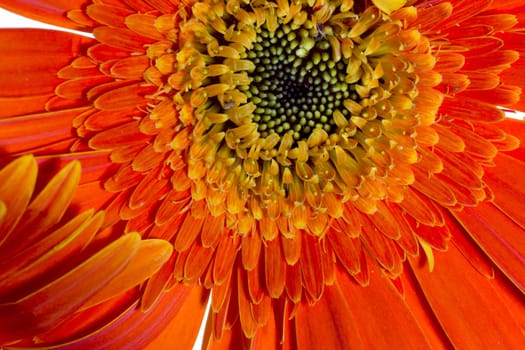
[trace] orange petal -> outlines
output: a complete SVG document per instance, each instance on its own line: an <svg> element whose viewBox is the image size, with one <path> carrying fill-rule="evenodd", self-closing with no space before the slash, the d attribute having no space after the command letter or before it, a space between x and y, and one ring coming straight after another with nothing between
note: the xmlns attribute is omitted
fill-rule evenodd
<svg viewBox="0 0 525 350"><path fill-rule="evenodd" d="M107 210L108 206L116 196L116 195L106 191L104 189L103 183L100 181L95 181L79 185L75 194L72 201L74 203L83 203L78 207L83 209L88 208L92 208L96 210ZM113 219L108 215L106 215L105 218L107 223L108 221Z"/></svg>
<svg viewBox="0 0 525 350"><path fill-rule="evenodd" d="M408 222L411 216L406 216L402 209L396 205L388 205L389 208L392 214L396 219L396 221L399 225L400 237L397 241L397 243L403 250L407 254L413 256L417 256L419 249L419 244L411 227Z"/></svg>
<svg viewBox="0 0 525 350"><path fill-rule="evenodd" d="M463 53L466 57L467 61L472 57L489 54L494 52L503 47L503 41L498 38L486 36L480 37L468 37L458 38L452 41L452 45L457 45L465 47L468 47L468 50Z"/></svg>
<svg viewBox="0 0 525 350"><path fill-rule="evenodd" d="M525 203L525 189L521 185L523 178L522 176L525 172L525 163L505 154L501 153L494 160L496 166L492 168L486 168L486 174L483 179L493 192L495 197L494 200L495 205L497 206L510 217L519 225L525 229L525 212L520 204Z"/></svg>
<svg viewBox="0 0 525 350"><path fill-rule="evenodd" d="M284 289L286 280L286 263L283 257L279 240L268 241L264 249L265 276L266 284L270 296L277 299L282 293Z"/></svg>
<svg viewBox="0 0 525 350"><path fill-rule="evenodd" d="M109 46L115 47L115 48L137 53L144 53L146 49L145 45L153 43L154 40L146 38L126 28L117 28L101 26L94 29L93 33L97 40Z"/></svg>
<svg viewBox="0 0 525 350"><path fill-rule="evenodd" d="M473 208L465 208L461 211L452 213L464 227L476 243L486 252L489 257L516 286L518 288L525 293L525 237L524 230L515 223L491 203L484 202Z"/></svg>
<svg viewBox="0 0 525 350"><path fill-rule="evenodd" d="M461 98L449 98L444 100L442 106L441 104L440 112L448 115L452 118L456 118L469 121L470 120L480 122L494 122L504 120L504 113L494 106L487 103L481 102L475 99L467 98Z"/></svg>
<svg viewBox="0 0 525 350"><path fill-rule="evenodd" d="M248 338L253 338L257 329L258 325L253 316L250 305L251 302L245 281L244 276L242 276L243 272L241 268L238 268L237 289L239 318L244 335Z"/></svg>
<svg viewBox="0 0 525 350"><path fill-rule="evenodd" d="M68 109L55 112L48 112L16 117L0 119L0 146L2 152L14 154L21 152L25 152L43 146L66 140L74 139L75 135L72 129L73 120L87 108L77 108L75 109Z"/></svg>
<svg viewBox="0 0 525 350"><path fill-rule="evenodd" d="M468 88L470 90L482 90L493 89L497 87L500 83L500 78L497 74L485 72L469 71L467 73L470 84Z"/></svg>
<svg viewBox="0 0 525 350"><path fill-rule="evenodd" d="M233 268L235 260L236 260L239 243L239 239L234 237L230 237L227 233L219 244L217 248L215 259L213 267L213 278L215 284L219 285L225 282L229 277Z"/></svg>
<svg viewBox="0 0 525 350"><path fill-rule="evenodd" d="M21 294L27 294L28 290L33 290L56 278L56 272L64 265L73 261L89 243L103 222L103 213L98 213L95 217L92 209L79 215L52 232L48 233L46 237L36 242L14 255L7 255L8 259L2 266L2 273L0 273L0 289L6 294L5 298L10 300L14 298L19 299Z"/></svg>
<svg viewBox="0 0 525 350"><path fill-rule="evenodd" d="M445 19L449 17L453 11L453 5L448 2L440 3L427 7L423 6L419 9L417 11L416 21L411 22L411 26L415 26L420 25L423 30L428 30L433 28Z"/></svg>
<svg viewBox="0 0 525 350"><path fill-rule="evenodd" d="M0 231L2 235L0 238L0 246L8 237L10 233L18 223L24 212L28 204L33 192L37 177L37 165L35 159L31 156L23 156L13 161L0 170L0 201L2 202L7 213L0 222Z"/></svg>
<svg viewBox="0 0 525 350"><path fill-rule="evenodd" d="M250 305L252 314L254 319L257 323L258 327L265 326L273 315L273 302L271 298L267 295L265 295L261 302L257 304L251 303Z"/></svg>
<svg viewBox="0 0 525 350"><path fill-rule="evenodd" d="M94 101L94 105L98 108L104 110L111 110L128 109L134 107L136 107L140 109L144 107L148 101L145 96L151 93L155 92L156 88L152 86L145 86L141 84L135 84L131 85L127 85L122 87L117 87L106 92L101 95Z"/></svg>
<svg viewBox="0 0 525 350"><path fill-rule="evenodd" d="M22 218L22 222L18 226L12 234L12 237L20 237L21 234L25 239L21 242L15 242L11 239L7 244L12 248L14 242L17 251L21 250L40 238L41 235L48 229L59 222L69 205L80 179L81 169L79 162L72 162L67 165L49 181L45 188L32 201Z"/></svg>
<svg viewBox="0 0 525 350"><path fill-rule="evenodd" d="M232 289L233 288L231 282L233 273L230 271L224 282L218 286L214 286L211 301L211 310L215 313L227 313L227 311L230 301ZM216 326L222 327L224 324ZM225 319L220 321L225 322Z"/></svg>
<svg viewBox="0 0 525 350"><path fill-rule="evenodd" d="M132 120L131 122L103 131L95 135L89 142L90 147L97 149L112 149L120 146L124 146L140 144L143 144L151 138L141 133L138 128L138 122Z"/></svg>
<svg viewBox="0 0 525 350"><path fill-rule="evenodd" d="M525 161L525 121L508 118L506 118L502 123L498 124L498 128L499 128L508 134L513 135L520 141L519 147L514 147L511 152L507 153L511 156L522 161Z"/></svg>
<svg viewBox="0 0 525 350"><path fill-rule="evenodd" d="M253 269L246 272L246 278L248 289L249 295L252 303L260 303L265 295L263 271L263 264L258 264L260 265Z"/></svg>
<svg viewBox="0 0 525 350"><path fill-rule="evenodd" d="M2 332L0 340L2 343L16 340L26 337L30 337L54 326L79 308L87 299L93 295L103 286L121 272L129 261L133 257L140 245L140 236L136 234L130 234L124 236L106 247L80 265L50 284L14 303L0 304L0 321Z"/></svg>
<svg viewBox="0 0 525 350"><path fill-rule="evenodd" d="M146 205L146 203L155 202L158 198L162 198L163 194L167 192L169 188L168 181L166 174L162 173L163 168L159 167L150 171L149 171L137 186L130 197L129 202L129 206L132 210Z"/></svg>
<svg viewBox="0 0 525 350"><path fill-rule="evenodd" d="M401 263L399 255L397 253L396 248L392 240L384 235L367 219L363 221L363 227L361 239L365 249L366 249L372 258L388 271L395 275L400 274Z"/></svg>
<svg viewBox="0 0 525 350"><path fill-rule="evenodd" d="M443 251L446 251L450 237L451 236L447 226L429 226L418 223L414 221L407 217L407 221L409 221L412 226L412 230L418 238L422 238L425 242L429 244L435 249Z"/></svg>
<svg viewBox="0 0 525 350"><path fill-rule="evenodd" d="M190 212L185 218L185 219L178 231L174 244L174 248L179 252L183 251L189 248L192 243L196 240L200 233L204 222L204 218L195 218Z"/></svg>
<svg viewBox="0 0 525 350"><path fill-rule="evenodd" d="M107 300L136 286L156 273L170 257L173 249L168 241L151 239L142 241L137 252L129 262L127 266L119 273L117 277L113 279L83 304L82 308L85 309Z"/></svg>
<svg viewBox="0 0 525 350"><path fill-rule="evenodd" d="M387 237L395 240L400 237L400 233L399 226L395 218L390 211L386 204L382 202L377 202L377 208L378 210L374 213L367 216L370 221L381 233Z"/></svg>
<svg viewBox="0 0 525 350"><path fill-rule="evenodd" d="M211 247L215 245L215 244L222 235L224 230L225 224L225 219L224 215L215 216L207 215L201 231L201 240L204 247Z"/></svg>
<svg viewBox="0 0 525 350"><path fill-rule="evenodd" d="M452 27L460 23L466 19L470 18L477 14L481 12L485 9L489 7L492 2L491 0L479 0L475 2L469 2L453 1L453 11L451 15L444 21L440 24L440 28ZM432 11L432 6L430 6L430 11Z"/></svg>
<svg viewBox="0 0 525 350"><path fill-rule="evenodd" d="M47 101L52 97L51 93L47 94L34 96L8 97L0 97L0 118L8 117L12 117L22 115L34 114L44 112L44 107Z"/></svg>
<svg viewBox="0 0 525 350"><path fill-rule="evenodd" d="M436 254L436 267L431 273L425 268L419 268L416 261L411 261L411 265L419 284L435 315L455 348L471 348L488 349L500 347L510 349L519 348L524 343L525 339L519 325L515 322L511 312L505 308L491 280L472 270L471 266L452 244L446 254ZM455 286L449 289L445 286Z"/></svg>
<svg viewBox="0 0 525 350"><path fill-rule="evenodd" d="M157 210L155 216L155 225L162 226L171 221L181 213L181 210L189 204L190 198L189 191L181 192L174 191L170 191L160 206ZM212 245L205 244L209 241L201 237L203 245L207 247ZM210 233L210 234L217 238L219 237L219 233L217 232ZM202 235L209 228L205 225Z"/></svg>
<svg viewBox="0 0 525 350"><path fill-rule="evenodd" d="M339 271L337 284L348 304L350 312L357 323L357 327L366 349L429 349L430 345L427 339L414 316L403 299L389 281L376 270L371 273L370 286L362 287ZM333 307L339 308L340 302L335 302ZM311 316L315 319L315 314Z"/></svg>
<svg viewBox="0 0 525 350"><path fill-rule="evenodd" d="M138 56L132 56L128 58L118 60L115 64L112 65L110 70L111 76L119 79L136 80L142 80L144 71L149 67L150 62L148 57L144 55Z"/></svg>
<svg viewBox="0 0 525 350"><path fill-rule="evenodd" d="M136 324L135 329L128 331L128 337L127 341L121 341L119 348L123 348L129 345L136 333L145 332L145 326L151 323L150 328L155 327L155 332L159 329L163 329L161 333L143 349L145 350L152 350L169 349L175 346L181 349L189 349L193 347L203 319L206 308L207 292L203 288L198 286L188 287L179 286L175 288L191 288L188 296L182 298L176 296L166 295L163 299L175 299L178 303L173 308L176 314L173 316L173 312L167 313L164 308L171 306L158 305L156 313L167 314L169 316L159 320L157 315L145 315L150 321L146 323L134 321Z"/></svg>
<svg viewBox="0 0 525 350"><path fill-rule="evenodd" d="M58 85L55 90L55 94L59 97L66 99L75 99L80 100L85 98L89 90L93 89L92 88L105 83L111 82L111 78L98 74L100 75L96 75L84 78L76 78L68 80Z"/></svg>
<svg viewBox="0 0 525 350"><path fill-rule="evenodd" d="M169 349L175 344L187 349L195 341L206 305L207 293L199 286L190 286L178 285L163 295L157 304L148 312L144 312L135 304L117 315L113 314L88 332L65 343L61 343L60 346L69 350L98 349Z"/></svg>
<svg viewBox="0 0 525 350"><path fill-rule="evenodd" d="M323 294L325 283L324 278L325 278L322 267L320 242L317 237L312 236L308 234L303 235L302 253L300 261L303 278L304 288L315 301L319 300Z"/></svg>
<svg viewBox="0 0 525 350"><path fill-rule="evenodd" d="M476 270L487 278L492 279L495 275L495 267L486 255L468 234L459 224L455 218L450 213L446 213L446 225L450 232L451 236L451 241L465 258Z"/></svg>
<svg viewBox="0 0 525 350"><path fill-rule="evenodd" d="M285 258L288 265L294 265L299 259L301 255L301 242L303 234L297 234L296 236L291 238L287 238L282 235L280 239L281 241L284 258Z"/></svg>
<svg viewBox="0 0 525 350"><path fill-rule="evenodd" d="M129 15L125 20L126 26L134 32L146 38L157 40L163 40L164 36L159 32L155 25L155 21L156 21L158 17L153 15L145 14L136 14Z"/></svg>
<svg viewBox="0 0 525 350"><path fill-rule="evenodd" d="M477 157L491 159L497 154L497 148L494 146L487 140L483 137L469 130L469 127L463 127L458 124L454 124L451 129L457 136L462 138L465 144L465 152L473 155Z"/></svg>
<svg viewBox="0 0 525 350"><path fill-rule="evenodd" d="M510 107L514 105L520 101L521 92L521 88L514 86L507 86L503 85L491 90L473 91L467 91L463 92L462 96L474 98L481 100L485 102L490 103L497 106L503 106Z"/></svg>
<svg viewBox="0 0 525 350"><path fill-rule="evenodd" d="M434 69L439 72L448 73L452 73L457 71L461 69L465 62L465 58L462 54L456 53L444 52L437 55L437 60ZM433 12L434 7L428 9L428 12Z"/></svg>
<svg viewBox="0 0 525 350"><path fill-rule="evenodd" d="M435 152L441 159L443 163L443 171L439 174L449 178L453 182L461 186L471 189L478 189L482 187L482 183L481 178L483 174L483 169L478 161L475 161L465 153L457 152L453 153L436 148Z"/></svg>
<svg viewBox="0 0 525 350"><path fill-rule="evenodd" d="M258 232L255 230L250 233L246 235L241 238L241 252L242 262L245 269L250 270L256 267L259 260L260 255L261 251L262 241Z"/></svg>
<svg viewBox="0 0 525 350"><path fill-rule="evenodd" d="M405 196L402 202L398 204L400 208L404 209L408 215L412 217L417 221L424 224L429 226L433 226L440 223L441 219L441 213L440 209L435 206L429 199L421 195L416 191L409 188L405 191Z"/></svg>
<svg viewBox="0 0 525 350"><path fill-rule="evenodd" d="M132 170L131 166L126 165L120 167L112 177L107 180L104 184L105 189L110 192L121 192L125 190L133 187L137 185L144 177L143 173L136 172Z"/></svg>
<svg viewBox="0 0 525 350"><path fill-rule="evenodd" d="M186 281L191 282L197 281L204 273L210 262L213 257L214 249L210 248L205 248L196 240L193 244L189 250L188 257L184 269L184 276Z"/></svg>
<svg viewBox="0 0 525 350"><path fill-rule="evenodd" d="M171 14L175 12L178 8L176 4L177 3L167 2L163 0L148 0L146 1L149 7L155 9L164 13ZM147 9L146 11L142 11L142 8L137 8L142 12L147 12ZM137 1L135 6L138 6L139 2L138 3Z"/></svg>
<svg viewBox="0 0 525 350"><path fill-rule="evenodd" d="M360 334L360 325L363 321L355 318L348 301L352 300L352 296L346 297L339 284L326 289L323 297L313 306L303 303L297 306L295 318L295 329L298 349L304 350L325 349L366 349Z"/></svg>
<svg viewBox="0 0 525 350"><path fill-rule="evenodd" d="M80 26L67 18L67 12L76 9L81 9L85 4L85 0L53 0L45 1L23 0L14 2L9 0L1 0L0 4L2 8L16 13L28 18L66 28L77 30L88 30L91 28Z"/></svg>
<svg viewBox="0 0 525 350"><path fill-rule="evenodd" d="M85 152L71 153L48 156L39 156L37 159L40 169L44 172L50 169L60 168L64 167L69 163L73 161L79 161L82 169L82 175L79 183L82 184L100 180L109 172L110 172L116 168L109 160L109 155L107 152L93 151L87 151Z"/></svg>
<svg viewBox="0 0 525 350"><path fill-rule="evenodd" d="M168 283L173 279L173 275L174 267L177 256L177 254L172 254L168 261L147 281L144 290L141 301L140 307L143 312L148 312L156 303L162 295L163 292L168 289Z"/></svg>
<svg viewBox="0 0 525 350"><path fill-rule="evenodd" d="M41 95L53 92L56 85L62 81L56 74L61 68L65 66L75 57L79 55L85 46L93 43L92 39L78 36L69 33L34 29L1 29L0 34L0 54L2 58L2 64L0 68L0 74L2 78L0 86L0 95L4 97L21 97L33 95ZM34 59L37 54L39 59Z"/></svg>
<svg viewBox="0 0 525 350"><path fill-rule="evenodd" d="M420 167L414 166L414 173L416 181L411 185L420 192L438 203L443 206L452 206L456 204L456 199L451 189L444 183L440 179L435 176L426 174L418 168Z"/></svg>
<svg viewBox="0 0 525 350"><path fill-rule="evenodd" d="M435 316L426 299L422 293L417 281L414 275L408 266L405 266L405 272L399 277L399 282L402 286L402 297L410 311L423 331L428 341L434 349L454 349L447 335L442 328ZM426 268L426 265L420 264L417 268Z"/></svg>
<svg viewBox="0 0 525 350"><path fill-rule="evenodd" d="M125 50L121 49L114 48L104 44L99 43L89 47L87 51L88 57L92 59L97 62L102 63L109 60L125 58L129 57L129 52Z"/></svg>
<svg viewBox="0 0 525 350"><path fill-rule="evenodd" d="M360 254L361 246L358 238L353 238L348 235L344 232L336 231L332 229L327 232L327 237L332 246L335 253L339 261L347 271L348 273L352 275L360 271Z"/></svg>
<svg viewBox="0 0 525 350"><path fill-rule="evenodd" d="M94 112L87 117L83 122L83 124L88 130L93 131L97 131L111 128L124 123L132 121L132 117L135 113L135 109L133 108L128 110L108 111L93 110Z"/></svg>
<svg viewBox="0 0 525 350"><path fill-rule="evenodd" d="M485 69L491 72L499 72L505 69L510 68L512 64L518 60L520 56L518 52L509 50L499 50L492 53L470 57L465 63L463 69L468 70L474 70Z"/></svg>
<svg viewBox="0 0 525 350"><path fill-rule="evenodd" d="M293 303L298 303L301 301L303 290L303 282L300 263L296 263L295 265L291 265L287 266L286 279L286 287L285 285L287 295Z"/></svg>
<svg viewBox="0 0 525 350"><path fill-rule="evenodd" d="M136 10L133 12L149 12L153 10L156 10L156 8L152 8L151 1L152 0L127 0L121 1L119 0L119 2L124 2L130 8Z"/></svg>
<svg viewBox="0 0 525 350"><path fill-rule="evenodd" d="M93 4L88 6L86 10L86 14L92 19L104 25L115 27L124 27L124 23L125 17L133 13L133 11L123 6L113 6L102 4Z"/></svg>
<svg viewBox="0 0 525 350"><path fill-rule="evenodd" d="M203 343L203 349L210 350L220 350L243 349L249 349L250 347L249 341L247 341L243 334L243 331L239 322L236 322L234 326L230 329L226 330L220 334L220 337L216 336L213 331L214 327L213 322L211 322L211 327L209 321L207 327L207 331L205 334L206 337ZM208 332L208 328L210 329Z"/></svg>

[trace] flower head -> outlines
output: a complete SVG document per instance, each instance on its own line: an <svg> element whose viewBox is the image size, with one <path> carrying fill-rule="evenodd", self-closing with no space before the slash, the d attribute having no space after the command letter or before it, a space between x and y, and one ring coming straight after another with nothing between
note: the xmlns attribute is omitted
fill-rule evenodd
<svg viewBox="0 0 525 350"><path fill-rule="evenodd" d="M207 291L211 290L211 309L206 342L211 346L270 348L351 348L491 347L501 343L510 348L523 344L523 319L510 315L509 308L522 307L525 285L521 172L525 161L519 139L525 139L524 123L507 119L503 110L523 110L523 88L522 9L517 1L466 1L236 0L141 1L97 0L75 3L28 1L2 6L45 21L91 32L94 39L56 32L4 30L0 32L6 82L1 88L0 148L4 162L28 153L37 156L40 166L28 154L6 165L0 200L1 251L11 252L3 274L9 277L0 308L23 311L19 316L0 316L0 324L11 324L0 341L14 347L59 346L90 348L93 344L164 347L171 337L189 332L177 345L189 348L203 313ZM85 253L72 260L55 260L54 250L69 243L73 223L91 228L73 233ZM61 169L37 198L28 206L38 167L45 173ZM28 168L33 176L21 182L14 174ZM191 314L190 305L198 317L187 325L180 321ZM13 191L30 190L19 203ZM148 334L132 340L142 325ZM34 43L16 42L27 35ZM34 304L45 295L43 308ZM34 326L20 330L28 319ZM18 277L24 284L9 284ZM28 230L28 240L19 239Z"/></svg>

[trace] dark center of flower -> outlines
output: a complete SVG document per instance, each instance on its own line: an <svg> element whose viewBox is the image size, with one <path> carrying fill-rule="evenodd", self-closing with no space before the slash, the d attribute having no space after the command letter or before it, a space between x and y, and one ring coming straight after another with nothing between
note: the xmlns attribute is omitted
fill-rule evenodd
<svg viewBox="0 0 525 350"><path fill-rule="evenodd" d="M259 224L265 240L273 240L278 233L293 236L302 229L319 236L324 234L332 219L341 217L344 205L351 205L366 213L374 213L381 200L401 201L406 187L415 180L410 165L418 161L417 146L412 136L423 126L432 124L432 114L414 108L419 92L415 85L419 72L432 67L431 55L407 53L402 50L414 48L419 36L407 32L399 39L404 24L372 6L362 11L352 11L352 3L324 0L311 4L306 0L291 4L279 1L203 0L192 5L192 17L184 22L178 39L182 46L176 56L176 72L168 78L179 113L179 130L171 146L186 159L193 200L202 201L213 216L225 215L238 234L248 234Z"/></svg>
<svg viewBox="0 0 525 350"><path fill-rule="evenodd" d="M256 107L251 118L263 138L274 132L281 136L289 132L295 140L307 139L314 128L324 129L328 133L333 133L337 127L332 115L337 108L346 118L350 115L343 105L343 100L350 97L355 100L359 97L356 93L351 93L351 86L345 82L346 66L343 61L337 62L333 60L329 43L316 28L310 31L303 28L296 30L287 25L282 25L273 33L262 27L258 28L255 42L252 49L247 52L247 56L256 67L254 71L248 74L251 79L250 85L243 88L247 96Z"/></svg>

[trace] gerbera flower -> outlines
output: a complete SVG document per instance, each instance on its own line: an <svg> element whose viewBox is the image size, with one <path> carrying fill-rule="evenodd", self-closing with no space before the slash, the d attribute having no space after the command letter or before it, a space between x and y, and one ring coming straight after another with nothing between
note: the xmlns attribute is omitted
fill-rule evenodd
<svg viewBox="0 0 525 350"><path fill-rule="evenodd" d="M518 0L437 1L267 0L41 0L0 1L2 7L51 24L92 33L94 39L56 31L8 29L0 30L0 150L3 169L0 173L0 344L8 348L127 349L154 348L192 348L209 298L211 304L204 346L210 349L328 349L519 348L525 345L524 328L525 258L525 152L519 141L525 139L525 123L505 118L505 111L525 110L521 90L525 82L523 7Z"/></svg>

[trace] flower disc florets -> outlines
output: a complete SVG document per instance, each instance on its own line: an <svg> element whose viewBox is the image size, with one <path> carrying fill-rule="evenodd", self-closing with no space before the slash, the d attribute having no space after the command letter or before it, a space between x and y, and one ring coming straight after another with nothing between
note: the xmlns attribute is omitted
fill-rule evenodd
<svg viewBox="0 0 525 350"><path fill-rule="evenodd" d="M333 115L336 110L348 118L349 112L343 105L343 101L352 95L352 99L358 99L357 93L351 91L351 86L346 81L346 66L342 59L337 63L332 56L329 42L315 29L309 31L305 29L294 30L288 25L284 25L271 32L264 27L258 28L256 42L252 49L247 52L247 56L256 67L253 72L249 72L250 87L241 89L256 107L251 120L256 123L261 137L265 138L274 133L282 137L289 132L296 141L308 138L316 127L329 133L335 132L336 127Z"/></svg>
<svg viewBox="0 0 525 350"><path fill-rule="evenodd" d="M433 121L414 111L418 96L416 85L418 74L430 70L435 61L425 52L428 48L420 37L403 29L403 24L373 6L360 13L353 12L353 3L348 1L286 2L229 0L198 2L192 7L193 15L181 28L180 42L183 46L177 56L177 72L170 82L179 93L174 98L181 111L181 120L186 121L189 148L188 173L193 182L192 193L194 200L205 200L212 215L227 213L239 234L250 232L256 224L264 225L263 234L267 240L274 238L278 232L289 236L302 229L316 235L323 235L333 218L341 217L345 203L350 203L363 212L374 213L377 200L402 201L403 187L414 181L409 166L419 160L413 135L417 126L430 125ZM417 66L403 53L408 49L418 56Z"/></svg>

